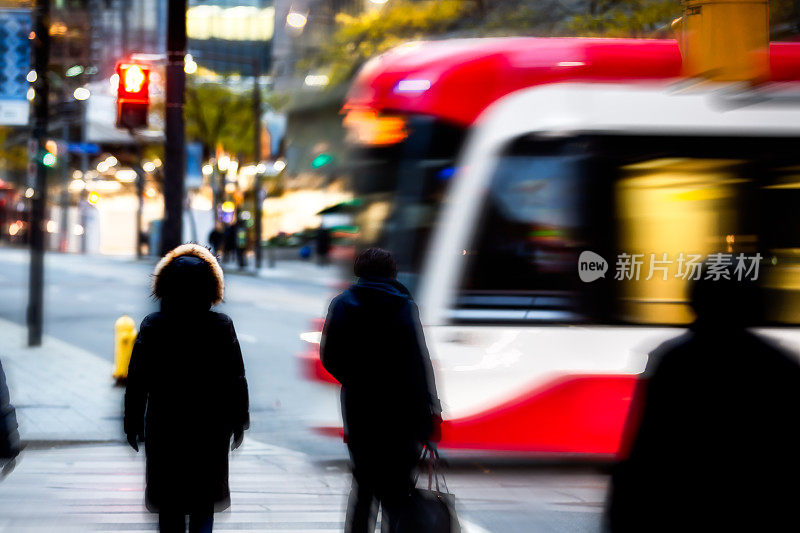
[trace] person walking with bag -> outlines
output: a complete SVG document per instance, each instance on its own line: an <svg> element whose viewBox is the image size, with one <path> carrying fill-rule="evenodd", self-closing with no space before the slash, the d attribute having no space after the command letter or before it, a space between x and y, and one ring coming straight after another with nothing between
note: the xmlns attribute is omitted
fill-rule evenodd
<svg viewBox="0 0 800 533"><path fill-rule="evenodd" d="M346 441L352 462L353 478L345 530L352 533L373 532L376 524L375 501L380 502L383 510L383 530L389 532L406 505L413 486L412 471L418 463L422 446L436 439L441 410L436 392L430 359L423 336L417 308L407 288L396 280L397 268L393 253L382 249L369 247L355 259L354 272L359 280L331 302L324 328L319 352L323 365L342 385L341 397Z"/></svg>
<svg viewBox="0 0 800 533"><path fill-rule="evenodd" d="M130 446L137 451L140 442L145 442L146 462L146 503L149 510L159 514L159 530L164 533L185 532L188 514L190 533L212 532L213 512L229 507L228 454L242 443L244 431L249 427L248 392L241 352L232 321L228 316L212 311L210 307L221 302L224 294L223 272L216 258L204 246L186 244L176 248L163 257L154 270L153 295L160 300L160 311L150 314L143 321L131 355L125 398L124 429Z"/></svg>

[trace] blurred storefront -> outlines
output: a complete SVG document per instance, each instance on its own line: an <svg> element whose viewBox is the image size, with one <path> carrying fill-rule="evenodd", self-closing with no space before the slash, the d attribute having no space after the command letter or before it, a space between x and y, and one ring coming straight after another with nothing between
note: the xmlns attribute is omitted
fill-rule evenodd
<svg viewBox="0 0 800 533"><path fill-rule="evenodd" d="M331 206L351 199L351 194L341 190L322 190L310 188L305 188L286 192L282 196L275 198L268 198L264 203L264 214L263 223L265 240L280 234L291 235L309 229L319 227L324 222L319 212Z"/></svg>

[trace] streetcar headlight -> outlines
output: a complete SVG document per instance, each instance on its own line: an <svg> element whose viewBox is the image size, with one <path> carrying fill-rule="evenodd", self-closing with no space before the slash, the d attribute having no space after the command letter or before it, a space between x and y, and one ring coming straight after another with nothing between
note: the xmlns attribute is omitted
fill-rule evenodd
<svg viewBox="0 0 800 533"><path fill-rule="evenodd" d="M348 133L348 140L354 143L373 146L387 146L401 142L408 136L407 126L405 117L394 115L383 115L374 110L359 108L354 108L347 111L343 124Z"/></svg>
<svg viewBox="0 0 800 533"><path fill-rule="evenodd" d="M312 331L310 332L304 332L299 335L300 339L306 342L314 344L320 344L322 332L318 331Z"/></svg>

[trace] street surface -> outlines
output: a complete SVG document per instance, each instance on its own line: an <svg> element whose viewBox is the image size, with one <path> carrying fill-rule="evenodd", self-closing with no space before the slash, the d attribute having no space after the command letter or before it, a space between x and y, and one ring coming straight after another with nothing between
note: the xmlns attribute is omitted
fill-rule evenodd
<svg viewBox="0 0 800 533"><path fill-rule="evenodd" d="M34 376L38 368L33 353L58 373L74 372L77 363L87 375L63 376L64 382L48 377L52 390L36 390L37 382L28 378L21 404L11 389L12 401L17 401L22 425L27 424L37 442L26 452L17 469L0 484L0 516L13 517L0 522L0 531L19 531L32 507L14 504L24 495L25 502L40 499L49 512L38 516L47 523L47 514L67 513L79 523L84 519L96 530L153 530L154 524L141 505L141 462L112 437L121 414L113 414L122 391L112 388L113 323L123 312L138 322L157 306L149 297L150 274L155 261L48 254L46 266L45 335L50 339L38 353L21 349L27 294L27 254L23 249L0 249L0 318L6 346L0 345L0 358L9 359L12 376ZM243 351L250 390L252 423L245 449L232 463L233 510L220 521L218 530L341 531L345 498L349 482L344 444L315 434L308 428L316 409L331 399L300 376L294 355L303 348L298 334L308 330L310 319L322 316L334 290L329 276L304 276L317 267L279 262L276 269L261 276L226 273L226 301L218 308L233 318ZM448 472L448 483L458 499L459 513L468 532L565 531L597 531L607 479L599 468L578 465L459 459ZM61 403L80 406L73 420L57 414ZM105 406L91 406L91 398L67 398L63 395L82 396L103 395ZM67 429L48 433L48 426L60 423ZM102 419L107 426L94 428L91 417ZM107 377L99 376L107 363ZM107 495L91 505L104 490Z"/></svg>

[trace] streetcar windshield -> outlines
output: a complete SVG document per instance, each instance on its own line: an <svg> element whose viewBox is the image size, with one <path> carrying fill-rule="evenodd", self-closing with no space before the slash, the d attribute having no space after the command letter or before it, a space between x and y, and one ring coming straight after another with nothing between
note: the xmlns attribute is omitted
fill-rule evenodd
<svg viewBox="0 0 800 533"><path fill-rule="evenodd" d="M464 280L464 290L475 292L509 291L518 292L569 290L574 285L573 272L576 259L583 242L582 231L584 224L581 207L583 184L581 166L584 156L570 152L569 148L560 147L543 154L525 153L515 149L500 158L485 199L483 217L476 226L475 245L466 252L470 265Z"/></svg>

